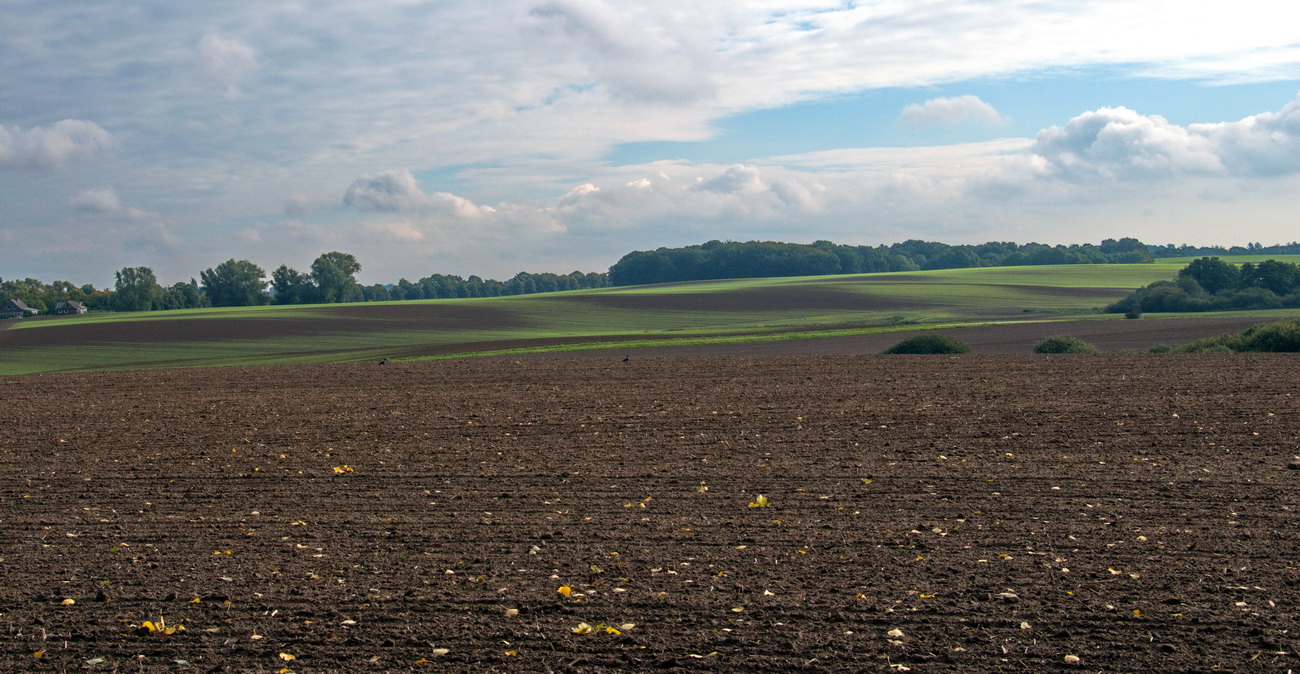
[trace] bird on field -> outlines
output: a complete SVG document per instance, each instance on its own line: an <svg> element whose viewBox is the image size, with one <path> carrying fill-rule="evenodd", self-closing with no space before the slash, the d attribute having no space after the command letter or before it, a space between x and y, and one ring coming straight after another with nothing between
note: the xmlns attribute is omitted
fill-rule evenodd
<svg viewBox="0 0 1300 674"><path fill-rule="evenodd" d="M629 362L630 358L630 355L625 355L622 362Z"/></svg>
<svg viewBox="0 0 1300 674"><path fill-rule="evenodd" d="M389 359L385 358L378 362L380 363L377 364L383 365L387 363Z"/></svg>

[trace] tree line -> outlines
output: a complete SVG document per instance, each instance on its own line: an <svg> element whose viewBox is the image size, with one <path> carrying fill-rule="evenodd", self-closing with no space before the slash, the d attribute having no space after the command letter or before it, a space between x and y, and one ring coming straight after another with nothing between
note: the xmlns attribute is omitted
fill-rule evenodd
<svg viewBox="0 0 1300 674"><path fill-rule="evenodd" d="M115 273L114 287L101 289L60 280L47 285L36 279L0 280L0 300L19 299L32 308L46 313L62 301L81 301L94 311L143 311L206 307L490 297L593 288L697 280L908 271L976 267L1063 264L1137 263L1194 251L1222 251L1226 254L1300 253L1300 243L1264 247L1257 243L1232 247L1148 246L1135 238L1106 239L1099 244L1048 245L1036 243L992 242L976 245L955 245L915 240L883 246L852 246L817 240L811 244L717 241L697 245L627 253L605 273L574 272L567 274L521 272L507 281L439 274L388 284L360 285L355 277L362 267L353 255L340 252L322 253L305 272L281 265L269 274L251 261L231 259L201 272L199 278L162 287L150 267L127 267ZM1287 278L1300 284L1300 274L1286 272L1295 266L1273 261L1238 268L1213 256L1192 264L1176 281L1155 283L1106 309L1127 313L1134 304L1147 311L1188 311L1300 305L1299 291ZM1234 279L1230 285L1220 285L1208 268Z"/></svg>
<svg viewBox="0 0 1300 674"><path fill-rule="evenodd" d="M412 282L404 278L393 284L360 285L355 277L362 267L353 255L340 252L322 253L305 273L282 264L269 275L252 261L231 259L201 272L199 278L163 287L150 267L126 267L116 272L113 288L97 289L90 284L78 286L64 280L46 284L34 279L0 281L0 299L16 299L41 312L49 312L61 301L83 301L88 309L100 311L147 311L206 307L305 304L506 296L608 286L607 274L576 272L565 274L520 272L507 281L436 274Z"/></svg>
<svg viewBox="0 0 1300 674"><path fill-rule="evenodd" d="M1241 246L1224 247L1220 246L1192 246L1184 244L1177 246L1170 244L1163 246L1154 246L1150 249L1154 257L1159 258L1182 257L1186 258L1199 257L1241 255L1283 255L1300 254L1300 242L1293 242L1286 244L1279 244L1268 246L1256 242Z"/></svg>
<svg viewBox="0 0 1300 674"><path fill-rule="evenodd" d="M1127 314L1135 317L1144 312L1193 312L1300 307L1300 265L1271 259L1258 263L1243 263L1239 267L1216 256L1198 258L1180 270L1174 280L1155 282L1106 307L1105 312Z"/></svg>
<svg viewBox="0 0 1300 674"><path fill-rule="evenodd" d="M1106 239L1100 244L1049 245L1036 243L993 242L977 245L954 245L916 240L876 247L835 244L824 240L808 244L718 241L678 248L661 248L651 251L635 251L622 257L609 271L611 285L621 286L696 280L888 272L978 267L1063 264L1139 263L1154 261L1147 245L1134 238Z"/></svg>

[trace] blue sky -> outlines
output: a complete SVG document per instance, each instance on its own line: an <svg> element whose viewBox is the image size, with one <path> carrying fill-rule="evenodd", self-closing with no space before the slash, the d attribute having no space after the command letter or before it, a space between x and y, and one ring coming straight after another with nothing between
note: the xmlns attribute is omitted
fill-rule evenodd
<svg viewBox="0 0 1300 674"><path fill-rule="evenodd" d="M0 275L110 285L114 269L151 265L164 283L188 279L230 257L305 269L318 254L336 249L357 255L365 283L448 273L506 278L519 271L603 270L631 250L732 238L879 244L917 238L963 244L1002 240L1078 243L1131 235L1152 243L1270 243L1294 240L1300 189L1300 10L1258 0L917 1L755 0L744 2L564 0L206 3L3 0L0 14Z"/></svg>

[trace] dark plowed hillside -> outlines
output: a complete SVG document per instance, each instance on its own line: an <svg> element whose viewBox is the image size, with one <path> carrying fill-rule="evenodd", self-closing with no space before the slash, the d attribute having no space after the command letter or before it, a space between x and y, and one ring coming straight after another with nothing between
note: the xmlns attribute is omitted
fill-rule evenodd
<svg viewBox="0 0 1300 674"><path fill-rule="evenodd" d="M269 338L311 337L372 331L379 332L414 330L484 330L519 327L525 323L512 312L479 306L467 306L445 303L412 303L381 305L355 304L313 307L302 311L300 316L280 316L264 318L229 318L218 316L190 318L164 316L116 322L65 323L57 326L0 330L0 348L16 348L66 345L70 346L104 344L151 344L181 342L217 342ZM28 319L29 325L38 326L41 319Z"/></svg>
<svg viewBox="0 0 1300 674"><path fill-rule="evenodd" d="M557 359L213 369L0 378L10 429L0 438L0 671L364 672L723 671L727 672L1286 671L1300 667L1300 459L1299 359L1284 355L1108 356L1026 356Z"/></svg>

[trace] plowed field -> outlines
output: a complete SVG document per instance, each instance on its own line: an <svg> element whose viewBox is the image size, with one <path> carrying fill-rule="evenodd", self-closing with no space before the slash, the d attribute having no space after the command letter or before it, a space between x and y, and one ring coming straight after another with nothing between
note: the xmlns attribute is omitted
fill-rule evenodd
<svg viewBox="0 0 1300 674"><path fill-rule="evenodd" d="M1282 355L632 357L493 360L158 371L0 378L6 425L0 451L0 671L644 671L1281 671L1300 666L1300 555L1298 441L1300 360Z"/></svg>

